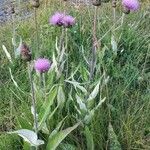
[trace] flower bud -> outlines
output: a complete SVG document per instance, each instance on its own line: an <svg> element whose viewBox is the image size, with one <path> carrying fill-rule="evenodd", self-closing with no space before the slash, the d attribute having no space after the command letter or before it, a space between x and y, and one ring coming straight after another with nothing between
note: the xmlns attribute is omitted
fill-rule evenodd
<svg viewBox="0 0 150 150"><path fill-rule="evenodd" d="M37 8L41 5L40 4L39 0L32 0L31 3L33 7Z"/></svg>
<svg viewBox="0 0 150 150"><path fill-rule="evenodd" d="M92 4L95 6L100 6L101 4L101 0L92 0Z"/></svg>
<svg viewBox="0 0 150 150"><path fill-rule="evenodd" d="M14 14L15 12L14 6L12 5L10 5L8 9L8 11L10 14Z"/></svg>
<svg viewBox="0 0 150 150"><path fill-rule="evenodd" d="M124 15L125 14L129 14L130 13L130 9L128 9L124 7L123 10Z"/></svg>
<svg viewBox="0 0 150 150"><path fill-rule="evenodd" d="M113 0L112 3L112 7L116 8L117 4L116 0Z"/></svg>

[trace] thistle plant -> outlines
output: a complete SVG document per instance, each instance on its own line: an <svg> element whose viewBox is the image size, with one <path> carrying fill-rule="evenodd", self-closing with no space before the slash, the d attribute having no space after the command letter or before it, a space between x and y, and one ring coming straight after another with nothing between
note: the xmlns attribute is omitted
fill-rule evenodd
<svg viewBox="0 0 150 150"><path fill-rule="evenodd" d="M57 74L58 78L60 77L62 72L64 68L65 58L64 59L65 53L65 52L66 47L64 46L68 44L66 43L65 42L65 38L67 34L67 28L71 28L74 24L75 26L75 18L69 15L65 15L67 14L65 13L56 12L51 18L50 16L50 21L49 19L50 24L61 28L62 31L61 34L59 42L59 46L56 45L56 49L58 54L57 59L58 64L57 65Z"/></svg>

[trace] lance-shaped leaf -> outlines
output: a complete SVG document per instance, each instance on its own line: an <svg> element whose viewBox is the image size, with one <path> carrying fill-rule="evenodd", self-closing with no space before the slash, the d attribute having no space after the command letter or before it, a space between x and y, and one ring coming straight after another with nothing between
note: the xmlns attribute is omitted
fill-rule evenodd
<svg viewBox="0 0 150 150"><path fill-rule="evenodd" d="M80 123L75 124L73 127L71 127L67 128L67 129L60 131L56 134L55 133L52 137L51 135L49 139L48 138L48 143L46 149L47 150L55 150L62 141L66 138L69 133L70 133L79 126Z"/></svg>
<svg viewBox="0 0 150 150"><path fill-rule="evenodd" d="M82 112L87 112L87 108L85 104L81 98L76 94L76 99L80 109Z"/></svg>
<svg viewBox="0 0 150 150"><path fill-rule="evenodd" d="M10 53L8 52L6 47L3 45L2 46L4 53L5 51L6 56L11 63L13 63L12 60Z"/></svg>
<svg viewBox="0 0 150 150"><path fill-rule="evenodd" d="M57 88L53 88L55 89L51 90L49 97L48 95L48 100L47 98L40 110L39 117L38 117L40 122L39 123L39 130L40 130L42 126L48 118L49 114L50 114L51 108L50 108L54 102L54 100L57 94ZM52 112L51 114L53 114Z"/></svg>
<svg viewBox="0 0 150 150"><path fill-rule="evenodd" d="M57 134L60 129L60 127L61 127L63 123L66 118L66 117L61 121L60 121L56 127L51 133L49 137L49 139L56 134Z"/></svg>
<svg viewBox="0 0 150 150"><path fill-rule="evenodd" d="M39 140L36 133L30 130L24 129L20 129L22 130L18 130L13 132L9 132L9 134L13 134L13 133L17 134L22 137L25 141L29 143L33 146L38 146L44 144L44 141L43 140Z"/></svg>
<svg viewBox="0 0 150 150"><path fill-rule="evenodd" d="M94 150L94 146L93 135L92 136L91 132L87 126L85 128L85 133L87 146L87 150Z"/></svg>
<svg viewBox="0 0 150 150"><path fill-rule="evenodd" d="M19 88L19 87L17 83L14 79L13 75L12 74L11 68L9 68L10 75L11 79L16 87Z"/></svg>
<svg viewBox="0 0 150 150"><path fill-rule="evenodd" d="M109 146L109 149L112 150L122 150L121 146L117 138L117 135L115 133L113 128L111 124L109 124L108 132L109 144L110 142Z"/></svg>
<svg viewBox="0 0 150 150"><path fill-rule="evenodd" d="M115 54L117 54L118 48L117 43L115 39L114 35L111 36L111 41L112 49Z"/></svg>
<svg viewBox="0 0 150 150"><path fill-rule="evenodd" d="M87 90L82 86L81 86L79 82L66 80L64 81L67 82L71 84L75 87L75 90L77 88L81 90L83 93L87 93Z"/></svg>
<svg viewBox="0 0 150 150"><path fill-rule="evenodd" d="M18 48L15 50L15 57L17 57L20 56L20 53L21 53L21 46L22 46L22 38L20 37L20 42ZM13 45L16 46L16 45ZM14 44L16 44L14 43Z"/></svg>
<svg viewBox="0 0 150 150"><path fill-rule="evenodd" d="M59 85L57 97L57 101L58 105L63 105L65 101L65 95L62 87L60 86Z"/></svg>
<svg viewBox="0 0 150 150"><path fill-rule="evenodd" d="M106 97L101 100L99 102L96 107L94 107L91 111L87 111L90 113L86 115L84 119L84 120L86 124L90 123L90 122L92 119L94 115L96 110L98 110L99 107L105 102L106 98Z"/></svg>
<svg viewBox="0 0 150 150"><path fill-rule="evenodd" d="M100 81L99 81L95 87L94 89L89 96L89 98L87 100L88 108L91 108L94 102L94 100L98 94L99 93Z"/></svg>

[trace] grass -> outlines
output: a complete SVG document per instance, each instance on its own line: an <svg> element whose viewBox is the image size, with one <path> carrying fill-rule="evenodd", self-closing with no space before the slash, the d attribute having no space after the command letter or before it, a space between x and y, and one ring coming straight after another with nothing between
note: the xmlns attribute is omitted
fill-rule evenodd
<svg viewBox="0 0 150 150"><path fill-rule="evenodd" d="M119 20L116 24L115 35L118 45L118 49L117 56L114 56L111 44L111 38L112 32L107 32L113 25L111 8L109 4L105 4L98 11L98 27L97 36L100 40L104 35L104 37L101 41L101 47L97 53L98 60L96 68L98 70L94 78L94 82L102 76L103 70L110 78L108 83L102 91L102 97L107 97L106 103L96 112L89 127L92 133L95 145L95 149L103 150L108 148L109 143L108 124L111 123L114 131L115 136L121 145L122 150L146 150L150 149L150 110L150 104L149 100L150 96L149 91L150 85L149 81L150 75L149 71L150 37L149 32L150 14L146 6L143 5L142 9L138 12L125 16L123 27L116 28L121 25ZM66 10L71 15L76 17L77 23L75 27L69 29L67 42L69 43L67 48L69 60L69 75L76 70L77 67L80 67L75 76L76 81L85 83L89 80L84 70L90 69L89 68L84 60L82 51L83 49L86 57L90 58L91 53L92 21L94 10L92 6L85 6L81 5L77 6L69 5L69 3L65 6L63 2L54 1L49 3L45 10L42 5L37 12L40 51L37 53L36 46L36 34L34 22L32 18L25 20L14 22L18 26L16 32L30 46L34 56L38 53L42 56L49 58L52 58L52 54L55 50L55 43L56 37L59 37L61 31L59 29L48 24L48 18L57 10ZM28 82L27 68L25 63L18 59L15 60L13 65L11 67L3 51L0 49L0 70L1 74L0 87L0 98L1 102L0 111L0 130L2 134L1 137L3 137L4 132L18 128L16 117L25 112L30 111L30 98L28 94L30 92L30 88ZM64 143L68 143L76 146L77 149L86 150L86 142L82 127L80 127L65 139ZM0 40L0 45L4 44L13 57L13 47L11 43L12 33L12 26L11 22L1 27ZM53 127L58 123L57 119L65 117L65 112L69 109L68 118L64 126L70 126L75 123L72 115L75 111L73 107L72 102L68 102L69 108L66 105L63 113L59 116L56 114L51 125ZM24 92L20 92L14 85L10 77L8 66L10 66L14 77L20 88ZM122 14L119 7L116 15L118 21ZM70 86L63 85L66 93L70 92ZM1 144L0 145L0 149L5 150L6 148ZM12 145L9 140L5 140L10 146ZM111 149L118 150L113 147L109 148ZM93 84L92 81L90 87ZM14 150L16 148L10 148ZM102 57L103 52L104 56Z"/></svg>

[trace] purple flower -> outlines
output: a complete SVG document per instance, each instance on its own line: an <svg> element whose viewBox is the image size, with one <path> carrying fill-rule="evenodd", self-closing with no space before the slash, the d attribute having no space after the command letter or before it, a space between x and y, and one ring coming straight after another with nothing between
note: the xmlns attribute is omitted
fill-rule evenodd
<svg viewBox="0 0 150 150"><path fill-rule="evenodd" d="M73 16L67 15L63 18L63 26L66 27L70 27L74 25L75 23L75 18L71 17Z"/></svg>
<svg viewBox="0 0 150 150"><path fill-rule="evenodd" d="M40 58L36 60L34 64L34 66L35 70L41 73L47 72L50 68L51 66L51 64L49 60L44 58Z"/></svg>
<svg viewBox="0 0 150 150"><path fill-rule="evenodd" d="M67 28L73 26L75 23L75 18L73 18L73 17L69 15L65 15L65 13L61 13L57 12L50 18L50 24L58 26L63 26Z"/></svg>
<svg viewBox="0 0 150 150"><path fill-rule="evenodd" d="M56 12L50 19L50 23L53 25L62 26L63 24L63 19L65 15L66 14L62 13Z"/></svg>
<svg viewBox="0 0 150 150"><path fill-rule="evenodd" d="M125 8L126 9L131 11L135 11L139 9L140 5L138 0L123 0L122 3L122 4Z"/></svg>

